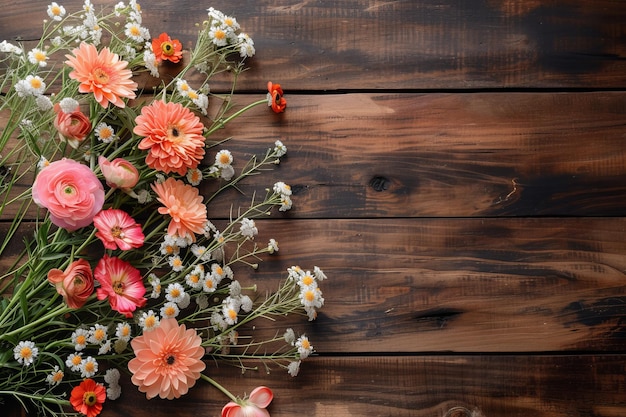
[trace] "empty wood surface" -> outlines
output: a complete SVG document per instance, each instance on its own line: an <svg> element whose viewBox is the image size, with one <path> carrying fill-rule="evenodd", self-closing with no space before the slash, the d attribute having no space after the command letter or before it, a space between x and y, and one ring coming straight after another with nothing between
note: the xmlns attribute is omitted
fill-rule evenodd
<svg viewBox="0 0 626 417"><path fill-rule="evenodd" d="M238 279L253 280L269 287L278 283L288 265L321 266L330 278L323 283L326 304L315 322L291 322L310 336L318 356L304 362L299 376L293 379L281 370L245 372L209 363L209 374L240 395L261 384L271 386L276 396L270 408L271 416L414 416L443 417L576 416L613 417L626 415L626 32L626 3L619 1L492 1L272 0L202 2L161 0L142 3L144 22L154 36L164 30L190 46L195 38L194 23L202 20L209 6L233 15L254 40L258 53L240 79L236 100L243 105L259 98L268 79L283 84L288 102L287 112L276 116L259 107L214 136L232 139L223 146L233 152L240 167L246 157L262 153L278 138L288 147L288 155L276 169L242 183L243 195L230 191L209 206L209 215L219 221L231 205L245 205L250 195L282 179L294 188L294 209L259 222L260 240L276 237L282 249L255 271L237 267ZM218 415L226 398L201 382L181 401L147 400L127 380L121 400L107 403L102 417ZM0 38L35 43L45 16L45 4L6 2L0 14ZM20 250L17 242L0 261L0 268L6 268ZM0 225L2 235L19 209L8 208ZM255 333L275 332L272 324L258 323ZM76 10L82 1L63 1L65 8ZM225 82L216 79L212 89L226 88ZM32 230L25 224L15 242ZM96 7L118 1L92 1ZM209 193L215 184L202 184Z"/></svg>

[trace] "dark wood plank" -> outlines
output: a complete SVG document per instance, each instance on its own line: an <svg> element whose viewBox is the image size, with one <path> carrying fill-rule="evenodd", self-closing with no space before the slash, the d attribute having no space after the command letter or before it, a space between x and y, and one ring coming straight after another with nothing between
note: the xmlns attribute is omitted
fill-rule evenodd
<svg viewBox="0 0 626 417"><path fill-rule="evenodd" d="M621 0L561 0L549 3L533 1L503 2L415 1L411 0L389 1L349 0L334 1L268 0L245 2L215 0L210 3L186 1L154 1L144 4L144 23L155 36L163 30L180 39L187 48L193 44L196 34L194 23L202 20L209 5L234 16L254 39L258 54L250 63L252 68L241 81L240 88L258 90L270 79L290 89L319 90L414 88L418 89L539 87L558 88L620 88L626 86L626 40L623 23L626 19L626 6ZM32 2L12 2L0 15L0 39L37 39L45 13L45 3L35 8ZM82 0L67 0L62 2L68 10L79 10ZM117 0L95 1L96 6L116 4ZM212 86L217 89L227 87L216 80Z"/></svg>
<svg viewBox="0 0 626 417"><path fill-rule="evenodd" d="M248 179L240 184L243 195L233 191L211 203L210 216L225 216L232 205L246 205L254 191L261 192L279 179L291 184L295 194L295 206L288 216L314 218L350 217L499 216L565 215L570 216L622 216L626 211L626 144L624 137L626 106L626 93L422 94L391 94L289 95L289 110L276 116L263 106L254 109L210 138L214 140L233 139L220 147L210 150L207 157L209 164L218 149L227 148L233 152L236 166L241 167L252 154L262 154L279 138L288 148L286 159L272 171ZM205 195L217 189L218 182L207 180L203 184ZM242 104L255 101L259 96L238 95L235 99ZM11 220L18 210L17 206L6 208L3 218Z"/></svg>
<svg viewBox="0 0 626 417"><path fill-rule="evenodd" d="M384 415L420 417L556 417L577 416L616 417L626 414L623 387L626 382L626 359L623 355L605 356L481 356L451 356L312 358L303 362L300 375L293 379L280 370L267 374L263 372L248 372L243 375L229 367L216 368L211 365L207 373L227 387L235 387L248 392L258 385L270 385L276 396L268 409L273 417L305 415L349 417L348 416ZM190 417L200 415L217 415L226 401L222 395L206 385L198 385L181 401L147 400L128 382L119 401L106 403L101 417L119 417L131 415L175 415L179 417Z"/></svg>
<svg viewBox="0 0 626 417"><path fill-rule="evenodd" d="M267 220L258 222L260 245L271 237L278 240L281 249L275 256L267 257L256 271L243 267L235 268L236 276L242 283L253 282L259 286L259 293L275 288L280 280L286 278L286 269L294 264L306 269L319 265L330 278L321 285L326 301L316 321L310 323L298 318L279 323L256 321L254 333L258 338L274 335L279 324L282 329L291 326L308 334L317 350L324 353L411 352L484 352L623 351L626 338L626 258L625 218L537 219L429 219ZM5 269L11 257L0 258L0 268Z"/></svg>

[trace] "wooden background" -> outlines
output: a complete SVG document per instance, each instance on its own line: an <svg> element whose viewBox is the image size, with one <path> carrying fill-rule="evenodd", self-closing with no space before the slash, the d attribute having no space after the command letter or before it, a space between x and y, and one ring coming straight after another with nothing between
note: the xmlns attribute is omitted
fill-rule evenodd
<svg viewBox="0 0 626 417"><path fill-rule="evenodd" d="M238 86L242 103L257 99L269 79L282 85L289 103L286 114L268 116L267 109L257 108L223 134L235 136L229 147L234 154L258 153L279 138L289 147L288 158L273 172L245 183L248 193L281 179L294 186L294 210L260 223L261 234L278 238L281 254L264 263L254 277L274 283L279 272L293 264L322 267L330 278L322 284L327 303L316 322L295 324L311 338L318 355L304 362L299 376L293 379L281 371L245 373L209 363L208 373L239 395L261 384L270 386L277 396L269 409L273 417L302 416L536 417L595 416L626 416L626 38L626 2L619 0L488 1L438 0L306 0L192 1L156 0L142 3L144 22L153 35L166 31L189 47L195 38L195 26L210 6L234 16L255 41L257 54ZM128 383L120 400L107 403L102 417L217 416L226 398L204 384L179 401L147 400ZM37 39L47 2L4 2L0 16L0 39ZM223 214L236 195L210 207L210 212ZM64 1L65 8L75 10L82 1ZM118 2L93 0L96 6Z"/></svg>

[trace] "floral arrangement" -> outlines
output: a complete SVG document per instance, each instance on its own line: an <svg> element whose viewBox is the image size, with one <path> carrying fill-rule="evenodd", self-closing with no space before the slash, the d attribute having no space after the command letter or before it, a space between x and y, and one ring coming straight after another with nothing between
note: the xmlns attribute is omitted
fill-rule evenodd
<svg viewBox="0 0 626 417"><path fill-rule="evenodd" d="M267 96L237 109L233 93L237 77L245 70L244 61L255 53L254 43L234 18L212 8L199 26L196 45L185 53L180 41L163 32L154 38L142 23L142 10L134 0L117 3L111 11L99 10L88 0L80 11L69 13L55 1L48 6L41 39L32 49L7 41L0 42L1 91L0 111L6 122L0 136L0 214L13 210L15 218L0 248L0 254L10 247L28 214L38 213L32 235L25 242L23 253L0 279L0 401L11 397L35 415L82 415L93 417L121 394L120 378L127 376L147 398L179 399L201 379L216 387L228 399L221 416L269 415L266 409L274 395L269 387L256 387L240 398L205 373L206 360L231 362L245 370L245 359L261 360L296 377L302 360L314 351L307 336L287 327L266 340L241 335L256 320L274 320L293 313L314 320L324 300L318 283L327 277L320 268L290 267L276 290L258 295L252 277L235 278L232 267L236 263L255 267L262 258L279 250L276 240L258 244L256 218L292 208L291 188L281 180L268 187L263 198L251 196L249 206L232 209L219 229L208 217L207 206L226 189L279 163L287 149L279 140L269 146L265 155L253 156L240 170L235 168L233 154L222 146L226 140L214 138L222 127L256 105L265 105L278 114L287 108L281 85L269 82ZM209 90L209 80L218 73L232 77L232 92L218 95ZM203 196L198 185L208 181L217 182L216 191ZM159 72L165 64L177 72L168 82ZM153 89L138 87L141 77L155 80ZM32 183L25 191L15 185Z"/></svg>

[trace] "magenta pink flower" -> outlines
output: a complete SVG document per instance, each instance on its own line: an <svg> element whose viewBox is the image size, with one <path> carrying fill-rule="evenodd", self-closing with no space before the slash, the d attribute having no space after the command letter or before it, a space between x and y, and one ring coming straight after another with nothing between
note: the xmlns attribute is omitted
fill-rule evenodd
<svg viewBox="0 0 626 417"><path fill-rule="evenodd" d="M247 400L240 401L240 403L230 402L223 407L221 417L269 417L270 415L266 408L269 405L273 398L273 393L270 388L263 386L259 386L252 391Z"/></svg>
<svg viewBox="0 0 626 417"><path fill-rule="evenodd" d="M86 166L73 160L66 158L52 162L39 173L32 186L32 198L37 205L48 209L52 223L69 231L73 231L91 224L93 218L102 208L104 201L104 188L94 173Z"/></svg>
<svg viewBox="0 0 626 417"><path fill-rule="evenodd" d="M98 163L108 186L112 188L119 188L125 190L130 190L136 185L139 179L139 172L133 164L122 158L117 158L112 161L108 161L105 157L99 155Z"/></svg>
<svg viewBox="0 0 626 417"><path fill-rule="evenodd" d="M97 299L102 300L108 298L112 309L123 314L128 318L132 317L134 311L139 307L143 307L147 301L144 297L146 290L140 272L127 262L115 257L110 257L105 254L96 267L94 273L96 280L101 284L97 291Z"/></svg>
<svg viewBox="0 0 626 417"><path fill-rule="evenodd" d="M118 248L122 250L127 250L140 247L143 245L145 237L139 224L128 214L124 210L110 208L109 209L100 211L93 219L95 228L98 230L95 235L103 242L105 248L113 250Z"/></svg>

